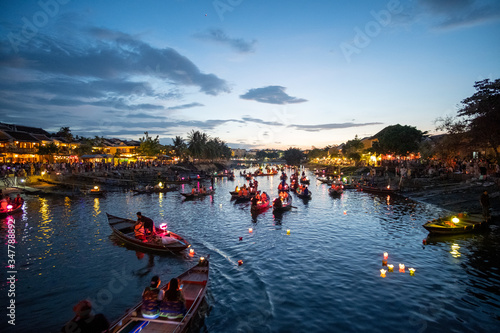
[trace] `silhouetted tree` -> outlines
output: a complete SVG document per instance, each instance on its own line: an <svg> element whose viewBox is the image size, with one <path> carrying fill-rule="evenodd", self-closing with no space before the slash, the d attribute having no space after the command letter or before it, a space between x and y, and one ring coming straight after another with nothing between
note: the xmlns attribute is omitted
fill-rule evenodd
<svg viewBox="0 0 500 333"><path fill-rule="evenodd" d="M411 126L406 125L404 126L398 124L396 125L388 126L374 136L378 139L378 143L374 144L376 152L382 154L394 154L396 155L405 156L409 154L418 152L419 145L425 133Z"/></svg>
<svg viewBox="0 0 500 333"><path fill-rule="evenodd" d="M147 156L150 157L160 155L164 147L160 144L159 140L159 136L157 136L153 140L153 138L149 136L148 132L144 132L145 136L145 137L139 139L140 143L140 146L136 148L136 153L143 156Z"/></svg>
<svg viewBox="0 0 500 333"><path fill-rule="evenodd" d="M292 165L300 165L301 161L303 160L305 156L303 152L300 150L296 148L288 148L284 153L284 160L285 158L287 164Z"/></svg>

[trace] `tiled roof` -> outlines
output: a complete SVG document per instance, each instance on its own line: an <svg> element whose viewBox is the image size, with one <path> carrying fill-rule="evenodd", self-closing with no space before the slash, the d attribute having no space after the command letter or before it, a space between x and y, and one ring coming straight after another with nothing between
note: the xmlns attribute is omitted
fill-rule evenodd
<svg viewBox="0 0 500 333"><path fill-rule="evenodd" d="M14 141L34 142L38 142L41 140L39 140L30 134L26 132L22 132L10 131L4 130L4 132L8 135L13 138Z"/></svg>

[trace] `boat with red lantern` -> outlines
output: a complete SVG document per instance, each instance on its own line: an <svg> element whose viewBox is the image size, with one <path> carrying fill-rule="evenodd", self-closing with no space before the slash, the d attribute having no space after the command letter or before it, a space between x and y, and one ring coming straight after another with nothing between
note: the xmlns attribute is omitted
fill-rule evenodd
<svg viewBox="0 0 500 333"><path fill-rule="evenodd" d="M266 200L259 200L255 203L256 204L252 203L251 208L251 213L254 214L258 214L263 212L269 208L270 206L270 200L268 196Z"/></svg>
<svg viewBox="0 0 500 333"><path fill-rule="evenodd" d="M190 327L197 315L205 298L208 285L209 275L209 256L200 258L198 264L177 276L185 301L187 312L182 318L172 319L160 316L153 319L144 317L141 313L142 300L139 302L118 319L113 322L107 332L114 333L131 333L133 332L156 333L160 332L165 333L179 333L188 332ZM168 287L168 283L161 287L165 292Z"/></svg>
<svg viewBox="0 0 500 333"><path fill-rule="evenodd" d="M284 197L280 195L281 196L273 200L273 214L278 214L287 211L291 210L292 206L292 197L288 195Z"/></svg>
<svg viewBox="0 0 500 333"><path fill-rule="evenodd" d="M459 234L471 232L475 231L480 230L490 223L480 215L476 214L459 213L457 214L439 218L429 221L422 226L431 234Z"/></svg>
<svg viewBox="0 0 500 333"><path fill-rule="evenodd" d="M23 204L14 205L12 204L8 204L6 208L7 209L0 209L0 218L2 218L6 217L10 215L14 215L14 214L22 212L22 208Z"/></svg>
<svg viewBox="0 0 500 333"><path fill-rule="evenodd" d="M201 198L205 197L209 195L213 195L215 191L213 189L203 192L199 192L199 191L188 193L180 193L181 195L185 197L186 200L191 199Z"/></svg>
<svg viewBox="0 0 500 333"><path fill-rule="evenodd" d="M156 235L151 236L145 241L135 238L134 228L136 221L111 215L106 213L109 225L116 236L127 244L144 251L159 253L168 253L181 251L191 246L191 244L185 239L179 235L170 231L161 229L157 231Z"/></svg>

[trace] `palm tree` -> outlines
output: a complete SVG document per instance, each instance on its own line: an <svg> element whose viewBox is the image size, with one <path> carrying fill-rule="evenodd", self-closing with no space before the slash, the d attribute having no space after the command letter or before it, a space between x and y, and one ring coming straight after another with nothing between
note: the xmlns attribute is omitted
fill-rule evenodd
<svg viewBox="0 0 500 333"><path fill-rule="evenodd" d="M174 150L177 157L182 160L186 154L187 146L184 140L181 136L176 136L175 139L171 139L173 140L173 150Z"/></svg>
<svg viewBox="0 0 500 333"><path fill-rule="evenodd" d="M204 155L207 143L209 138L207 134L205 133L201 133L200 131L196 131L192 130L188 135L188 148L193 158L202 158Z"/></svg>

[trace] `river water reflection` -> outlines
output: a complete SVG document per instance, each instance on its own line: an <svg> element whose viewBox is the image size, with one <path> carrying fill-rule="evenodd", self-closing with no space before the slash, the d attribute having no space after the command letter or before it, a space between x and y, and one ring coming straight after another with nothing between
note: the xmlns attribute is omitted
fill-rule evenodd
<svg viewBox="0 0 500 333"><path fill-rule="evenodd" d="M339 198L329 197L327 186L316 182L311 172L313 199L306 203L294 196L294 209L276 218L270 209L252 219L249 204L236 204L230 200L229 192L246 181L238 176L236 181L216 180L216 194L202 200L186 201L176 192L157 195L134 195L130 192L113 192L102 198L83 197L74 199L27 197L24 213L15 217L16 229L16 329L7 324L5 305L7 292L6 269L2 272L1 290L2 318L0 324L0 332L56 332L73 315L72 306L81 299L91 299L97 310L113 320L134 304L153 275L160 275L164 282L193 265L199 255L211 254L211 275L207 299L210 306L201 331L215 333L238 332L493 332L500 327L499 257L500 229L494 225L485 233L430 240L424 247L422 241L427 235L422 223L445 213L437 207L396 197L380 196L348 190ZM197 253L193 258L186 253L163 256L143 254L123 247L112 237L105 213L134 219L137 211L153 219L157 225L167 221L169 229L186 237ZM260 189L276 198L279 177L259 177ZM379 275L384 251L389 253L388 262L396 267L383 278ZM399 262L416 269L415 276L397 271ZM0 237L7 239L7 221L3 219ZM7 249L3 246L1 261L7 263ZM185 186L182 191L187 192L191 187ZM245 262L239 267L238 260Z"/></svg>

